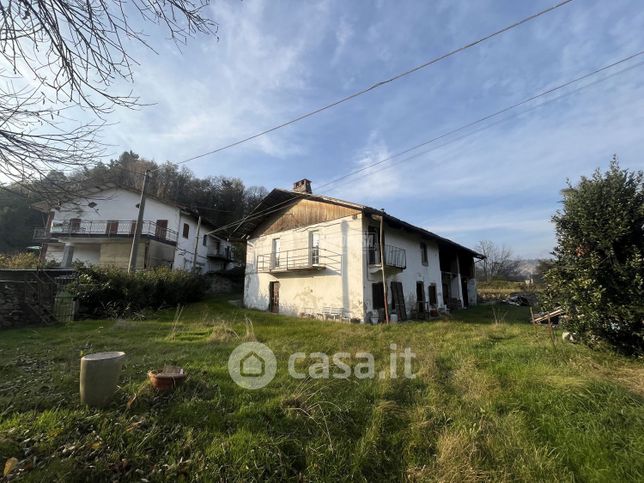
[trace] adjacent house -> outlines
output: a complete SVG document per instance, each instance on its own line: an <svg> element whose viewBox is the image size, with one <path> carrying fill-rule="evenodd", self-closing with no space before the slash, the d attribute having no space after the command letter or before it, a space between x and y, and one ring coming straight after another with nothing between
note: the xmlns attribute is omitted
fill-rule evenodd
<svg viewBox="0 0 644 483"><path fill-rule="evenodd" d="M466 247L394 217L381 210L358 204L312 193L310 181L303 180L295 183L293 191L274 189L238 227L235 234L246 240L247 245L244 302L247 307L302 316L314 316L366 320L384 319L386 303L389 312L399 320L449 308L467 307L476 303L475 259L484 257Z"/></svg>
<svg viewBox="0 0 644 483"><path fill-rule="evenodd" d="M75 260L92 265L105 265L127 268L136 226L140 194L130 189L112 185L96 186L81 193L76 198L63 201L54 206L45 202L34 204L35 208L47 214L47 221L44 227L35 228L34 239L42 243L41 258L59 262L61 267L70 267ZM145 269L161 266L177 269L196 270L203 273L220 271L229 268L234 263L233 248L229 242L213 235L207 235L214 227L187 208L174 203L147 196L145 205L140 244L136 263L137 269Z"/></svg>

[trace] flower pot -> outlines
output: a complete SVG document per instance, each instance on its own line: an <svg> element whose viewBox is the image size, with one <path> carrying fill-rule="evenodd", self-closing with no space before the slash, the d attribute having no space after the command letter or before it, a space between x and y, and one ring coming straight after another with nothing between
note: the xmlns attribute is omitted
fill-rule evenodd
<svg viewBox="0 0 644 483"><path fill-rule="evenodd" d="M148 371L148 377L153 387L160 392L168 392L184 382L186 375L182 368L174 366L165 366L163 370L157 372L153 371Z"/></svg>

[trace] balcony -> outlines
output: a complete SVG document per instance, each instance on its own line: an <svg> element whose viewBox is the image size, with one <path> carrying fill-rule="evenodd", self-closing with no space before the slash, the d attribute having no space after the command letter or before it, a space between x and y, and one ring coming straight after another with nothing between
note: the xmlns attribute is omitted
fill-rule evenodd
<svg viewBox="0 0 644 483"><path fill-rule="evenodd" d="M309 248L303 248L281 251L277 253L263 254L257 256L257 271L275 273L284 272L307 271L317 271L329 268L336 270L341 270L342 260L342 255L328 250L317 247Z"/></svg>
<svg viewBox="0 0 644 483"><path fill-rule="evenodd" d="M35 228L34 233L34 240L39 241L44 241L61 238L129 238L134 236L136 225L136 220L72 220L64 222L54 222L49 229L43 228ZM148 220L143 220L141 228L141 236L176 245L178 237L178 233L168 228L163 224Z"/></svg>
<svg viewBox="0 0 644 483"><path fill-rule="evenodd" d="M404 249L391 245L385 244L383 253L385 268L390 268L402 270L406 269L406 252ZM376 243L367 247L367 253L369 266L374 268L376 270L380 270L381 260L380 245Z"/></svg>
<svg viewBox="0 0 644 483"><path fill-rule="evenodd" d="M235 260L235 255L233 247L229 246L224 246L226 247L221 246L217 247L218 246L208 246L207 251L207 256L210 258L228 261L232 261Z"/></svg>

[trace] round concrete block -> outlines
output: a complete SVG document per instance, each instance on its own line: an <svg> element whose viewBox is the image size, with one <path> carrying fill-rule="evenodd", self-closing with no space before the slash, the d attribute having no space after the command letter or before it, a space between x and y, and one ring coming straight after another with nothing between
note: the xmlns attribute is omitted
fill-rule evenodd
<svg viewBox="0 0 644 483"><path fill-rule="evenodd" d="M80 377L80 390L81 402L90 406L97 407L104 407L109 403L116 390L125 356L125 352L103 352L101 353L90 354L81 358Z"/></svg>

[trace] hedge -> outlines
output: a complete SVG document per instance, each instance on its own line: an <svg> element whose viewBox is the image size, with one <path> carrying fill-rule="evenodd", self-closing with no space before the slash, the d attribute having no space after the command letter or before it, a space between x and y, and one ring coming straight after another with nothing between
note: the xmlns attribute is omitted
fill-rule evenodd
<svg viewBox="0 0 644 483"><path fill-rule="evenodd" d="M129 273L117 267L78 267L79 276L76 283L68 288L79 302L81 315L92 317L106 317L125 316L144 309L155 309L198 301L205 297L207 282L204 276L181 270L171 270L167 268L159 268Z"/></svg>

